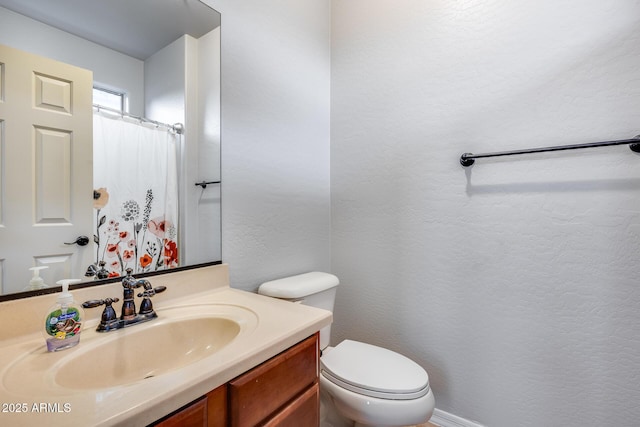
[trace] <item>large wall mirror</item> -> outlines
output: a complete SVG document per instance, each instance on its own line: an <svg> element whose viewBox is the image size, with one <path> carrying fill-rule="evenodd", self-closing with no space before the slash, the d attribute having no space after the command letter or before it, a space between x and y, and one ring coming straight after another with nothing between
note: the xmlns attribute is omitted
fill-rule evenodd
<svg viewBox="0 0 640 427"><path fill-rule="evenodd" d="M206 4L206 0L0 0L0 221L0 301L52 292L61 279L81 279L83 286L118 280L130 267L137 275L150 275L221 262L220 173L220 14Z"/></svg>

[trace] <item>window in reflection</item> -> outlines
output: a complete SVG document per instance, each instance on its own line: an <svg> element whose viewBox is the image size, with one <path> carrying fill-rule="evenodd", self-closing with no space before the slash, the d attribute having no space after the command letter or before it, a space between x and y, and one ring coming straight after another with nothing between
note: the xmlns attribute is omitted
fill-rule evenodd
<svg viewBox="0 0 640 427"><path fill-rule="evenodd" d="M124 107L125 105L125 94L107 89L99 87L93 86L93 104L98 105L122 112L126 111Z"/></svg>

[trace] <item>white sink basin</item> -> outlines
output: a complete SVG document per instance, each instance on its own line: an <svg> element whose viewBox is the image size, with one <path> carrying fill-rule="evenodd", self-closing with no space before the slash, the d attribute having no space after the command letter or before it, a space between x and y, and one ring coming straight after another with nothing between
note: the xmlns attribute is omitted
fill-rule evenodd
<svg viewBox="0 0 640 427"><path fill-rule="evenodd" d="M79 345L71 349L55 353L47 353L44 343L36 350L32 350L6 370L3 379L4 387L13 393L29 393L33 390L54 389L59 392L89 389L102 389L130 385L171 372L200 361L231 345L237 337L254 329L258 322L254 312L245 308L231 305L213 304L176 307L158 311L158 318L149 322L110 332L100 333L84 329Z"/></svg>

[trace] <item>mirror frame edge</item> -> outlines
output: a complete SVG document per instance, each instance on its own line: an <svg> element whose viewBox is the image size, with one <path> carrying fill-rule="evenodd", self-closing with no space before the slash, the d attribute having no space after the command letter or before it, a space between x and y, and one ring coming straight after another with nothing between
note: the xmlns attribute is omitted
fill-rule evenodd
<svg viewBox="0 0 640 427"><path fill-rule="evenodd" d="M220 259L206 262L151 272L145 272L134 274L133 277L138 278L143 278L206 267L223 264L222 249L222 175L222 120L223 115L222 96L222 36L220 33L219 48L219 53L220 59L219 70L220 90L219 94L220 102L219 112L220 126L219 151L218 165L220 185L220 220L218 224L220 231ZM62 286L53 286L46 288L37 290L16 292L4 294L0 293L0 303L15 300L58 293L62 291ZM69 290L73 290L109 284L121 281L124 276L118 276L113 278L101 279L94 281L88 281L69 286ZM222 13L219 8L212 5L210 0L198 0L220 15L219 28L222 28Z"/></svg>
<svg viewBox="0 0 640 427"><path fill-rule="evenodd" d="M62 291L62 286L53 286L47 288L36 290L5 294L0 294L0 303L8 301L17 300L31 297L47 295L57 293ZM132 275L136 278L144 278L163 275L176 272L184 271L222 264L222 260L196 264L170 269L151 272L145 272ZM121 281L124 276L118 276L112 278L104 279L100 279L98 283L94 281L89 281L69 286L69 290L73 290L109 284Z"/></svg>

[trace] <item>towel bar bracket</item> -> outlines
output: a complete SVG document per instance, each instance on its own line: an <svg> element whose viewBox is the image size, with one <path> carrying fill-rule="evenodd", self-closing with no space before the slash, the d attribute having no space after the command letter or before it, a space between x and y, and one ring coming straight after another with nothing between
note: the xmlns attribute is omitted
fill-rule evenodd
<svg viewBox="0 0 640 427"><path fill-rule="evenodd" d="M468 156L472 156L474 154L470 153L463 153L460 158L460 164L465 167L468 167L474 164L475 162L476 161L472 158L468 158Z"/></svg>

